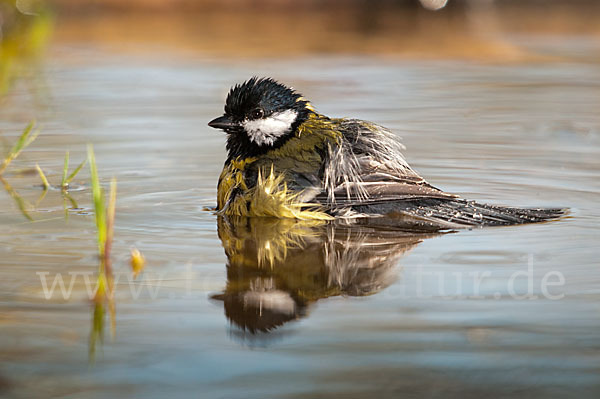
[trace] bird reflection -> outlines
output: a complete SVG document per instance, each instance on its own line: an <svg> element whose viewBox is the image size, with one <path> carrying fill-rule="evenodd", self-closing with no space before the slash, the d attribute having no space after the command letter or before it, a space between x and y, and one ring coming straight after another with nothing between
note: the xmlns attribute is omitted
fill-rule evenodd
<svg viewBox="0 0 600 399"><path fill-rule="evenodd" d="M307 316L309 306L320 299L335 296L364 296L374 294L386 288L395 280L398 259L425 239L439 235L439 232L425 232L405 231L374 223L355 225L350 225L337 222L320 222L283 219L233 217L218 216L218 233L228 259L227 268L227 283L224 292L212 297L223 302L226 316L231 323L243 331L253 334L272 331L288 322Z"/></svg>

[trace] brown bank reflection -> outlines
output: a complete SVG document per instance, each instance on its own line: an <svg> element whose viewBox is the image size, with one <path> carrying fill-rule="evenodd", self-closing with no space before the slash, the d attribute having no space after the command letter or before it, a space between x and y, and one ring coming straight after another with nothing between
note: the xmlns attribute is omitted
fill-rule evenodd
<svg viewBox="0 0 600 399"><path fill-rule="evenodd" d="M227 268L227 283L224 292L211 297L223 302L226 318L237 328L246 333L252 334L270 332L291 321L307 316L311 305L320 299L336 296L365 296L375 294L389 286L396 278L398 262L401 257L424 240L442 234L434 232L407 231L373 223L358 225L291 220L287 219L218 217L218 233L228 259Z"/></svg>

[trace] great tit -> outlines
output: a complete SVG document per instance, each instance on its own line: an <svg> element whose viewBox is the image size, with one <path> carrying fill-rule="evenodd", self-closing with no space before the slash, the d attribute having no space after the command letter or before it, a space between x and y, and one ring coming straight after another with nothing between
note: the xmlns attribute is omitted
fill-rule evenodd
<svg viewBox="0 0 600 399"><path fill-rule="evenodd" d="M321 114L298 92L270 78L253 78L232 87L227 96L223 115L209 122L209 126L227 132L227 157L218 182L217 211L225 215L250 216L325 220L338 219L357 221L375 218L394 224L405 224L442 229L494 225L507 225L540 222L565 215L566 209L527 209L483 204L463 199L432 186L408 165L402 154L404 147L390 130L377 124L359 119L331 118Z"/></svg>

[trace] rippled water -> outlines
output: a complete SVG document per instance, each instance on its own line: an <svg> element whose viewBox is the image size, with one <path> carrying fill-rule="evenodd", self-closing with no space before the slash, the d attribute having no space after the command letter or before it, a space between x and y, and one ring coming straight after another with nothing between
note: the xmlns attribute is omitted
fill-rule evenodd
<svg viewBox="0 0 600 399"><path fill-rule="evenodd" d="M10 185L33 204L42 192L36 174L24 173L38 162L52 182L60 180L64 150L70 150L73 165L85 158L85 143L93 143L103 184L114 175L119 181L114 253L118 282L116 336L105 330L105 344L97 346L94 365L89 364L89 341L92 315L84 277L97 269L94 225L86 170L77 179L84 189L70 193L81 209L64 212L61 192L51 191L31 213L35 223L25 219L8 193L0 191L0 397L165 397L288 397L468 397L495 396L594 397L600 392L600 273L599 269L600 71L596 64L579 61L498 64L349 57L306 57L290 60L268 59L228 61L125 55L98 49L57 47L47 62L46 72L34 91L22 82L0 109L2 141L8 147L31 117L37 118L43 133L20 157L5 176ZM390 127L404 139L407 160L434 185L471 199L520 206L571 207L571 217L545 224L472 230L440 235L414 235L386 230L223 221L204 209L215 205L216 181L224 159L224 136L206 126L207 121L220 114L228 86L256 74L273 76L303 92L323 114L368 119ZM127 259L132 244L142 251L149 262L141 279L131 283ZM73 294L65 301L58 289L46 300L40 278L50 283L59 272L67 284L74 278Z"/></svg>

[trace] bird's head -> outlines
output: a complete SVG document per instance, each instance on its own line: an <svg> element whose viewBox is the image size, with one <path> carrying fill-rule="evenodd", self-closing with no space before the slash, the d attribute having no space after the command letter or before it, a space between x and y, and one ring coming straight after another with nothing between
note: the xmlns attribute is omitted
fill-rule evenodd
<svg viewBox="0 0 600 399"><path fill-rule="evenodd" d="M281 145L289 138L293 136L298 125L307 119L312 109L309 103L298 93L292 89L270 78L261 78L253 77L245 82L234 86L229 91L224 108L225 114L209 122L210 127L223 130L229 135L227 147L230 153L230 157L242 155L255 155Z"/></svg>

